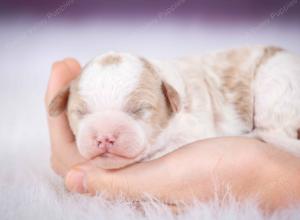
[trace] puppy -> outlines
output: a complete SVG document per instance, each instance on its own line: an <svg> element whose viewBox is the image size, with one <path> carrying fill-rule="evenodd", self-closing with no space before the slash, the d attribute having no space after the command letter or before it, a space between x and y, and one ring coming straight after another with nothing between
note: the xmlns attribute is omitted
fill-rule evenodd
<svg viewBox="0 0 300 220"><path fill-rule="evenodd" d="M123 167L138 161L151 160L172 151L185 144L201 139L220 136L245 135L258 138L294 153L300 155L300 142L297 138L300 125L300 58L284 50L274 47L254 47L234 49L212 53L197 57L191 57L168 61L162 61L150 60L128 54L112 52L95 58L85 66L80 75L66 88L59 92L49 105L49 115L54 116L58 115L66 109L71 129L75 135L78 148L83 157L95 160L98 166L107 169L114 169Z"/></svg>

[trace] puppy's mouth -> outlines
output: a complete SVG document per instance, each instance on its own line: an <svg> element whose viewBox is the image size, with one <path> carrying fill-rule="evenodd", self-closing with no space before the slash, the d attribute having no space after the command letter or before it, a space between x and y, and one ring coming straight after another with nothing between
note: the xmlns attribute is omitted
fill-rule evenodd
<svg viewBox="0 0 300 220"><path fill-rule="evenodd" d="M133 157L128 157L121 155L114 154L109 152L106 152L100 155L94 156L96 157L91 158L94 162L95 165L101 168L106 169L118 169L123 168L139 161L140 161L141 158L145 149L143 149L137 156Z"/></svg>
<svg viewBox="0 0 300 220"><path fill-rule="evenodd" d="M105 153L101 155L98 157L109 158L116 157L116 155L109 153ZM118 157L120 157L119 155Z"/></svg>
<svg viewBox="0 0 300 220"><path fill-rule="evenodd" d="M111 159L119 159L117 158L126 159L133 159L130 157L128 157L120 155L114 154L109 152L105 152L107 153L104 153L100 155L99 155L96 157Z"/></svg>
<svg viewBox="0 0 300 220"><path fill-rule="evenodd" d="M135 154L129 153L121 152L113 150L109 150L99 155L97 155L97 157L111 159L119 159L132 160L137 158L138 157L139 157L145 152L146 148L147 147L140 147L140 149L134 153Z"/></svg>
<svg viewBox="0 0 300 220"><path fill-rule="evenodd" d="M97 156L92 159L93 163L98 167L102 168L103 169L119 169L127 166L135 162L136 161L135 159L131 159L113 154L109 153L105 153L101 155L99 155Z"/></svg>

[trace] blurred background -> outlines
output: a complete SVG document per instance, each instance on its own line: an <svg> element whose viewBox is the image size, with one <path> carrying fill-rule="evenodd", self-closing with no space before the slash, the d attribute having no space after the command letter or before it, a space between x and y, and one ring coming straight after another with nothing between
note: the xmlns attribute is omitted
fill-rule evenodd
<svg viewBox="0 0 300 220"><path fill-rule="evenodd" d="M300 54L300 0L229 0L225 1L205 0L163 0L159 1L133 0L54 0L50 1L42 0L0 0L0 97L1 101L0 114L0 144L1 157L7 160L13 160L8 155L18 153L24 148L28 148L32 152L47 152L49 148L47 128L43 100L51 65L54 61L68 57L76 57L83 65L94 56L112 50L129 52L155 58L170 58L192 54L198 54L213 50L255 44L277 45ZM45 160L50 155L44 153Z"/></svg>

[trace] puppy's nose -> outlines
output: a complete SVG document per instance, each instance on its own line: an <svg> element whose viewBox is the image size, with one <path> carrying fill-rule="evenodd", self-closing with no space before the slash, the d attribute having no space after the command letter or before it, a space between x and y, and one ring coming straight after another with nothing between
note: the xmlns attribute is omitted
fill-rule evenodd
<svg viewBox="0 0 300 220"><path fill-rule="evenodd" d="M101 148L105 150L106 152L109 148L113 147L114 144L116 139L114 137L110 136L103 136L105 137L97 138L97 144L98 148Z"/></svg>

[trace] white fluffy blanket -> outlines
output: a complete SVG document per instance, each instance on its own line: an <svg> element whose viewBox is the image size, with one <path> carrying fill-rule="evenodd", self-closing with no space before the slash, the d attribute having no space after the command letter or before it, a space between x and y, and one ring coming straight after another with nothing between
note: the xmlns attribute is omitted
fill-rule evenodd
<svg viewBox="0 0 300 220"><path fill-rule="evenodd" d="M144 203L143 207L145 211L144 214L136 210L129 202L123 201L118 201L113 203L105 201L101 196L95 197L91 197L69 193L64 189L62 180L53 173L48 166L48 154L41 155L46 152L41 149L48 145L45 141L31 141L18 138L18 148L8 153L1 152L0 193L0 220L17 219L47 219L51 220L56 219L68 220L97 219L106 219L117 220L122 219L126 220L135 219L145 219L169 220L173 219L184 220L198 219L209 220L228 219L232 220L275 219L300 219L300 208L296 207L279 211L269 216L265 216L256 206L255 202L250 201L242 203L238 203L231 199L225 201L214 200L208 203L199 203L189 209L185 212L176 216L171 213L165 206L155 203ZM3 145L11 147L8 143Z"/></svg>
<svg viewBox="0 0 300 220"><path fill-rule="evenodd" d="M265 216L257 208L255 202L246 202L241 204L229 199L225 204L215 200L208 203L199 203L184 213L174 217L164 205L144 203L145 214L138 212L129 203L122 201L111 203L104 200L100 197L90 197L71 194L64 189L62 180L53 173L49 167L49 144L45 114L43 107L43 98L51 63L55 60L71 55L80 59L83 63L96 54L112 49L159 57L173 57L181 54L193 54L209 49L252 42L272 44L277 44L299 52L299 29L291 25L283 25L281 31L277 31L277 27L270 24L266 30L255 29L251 34L250 38L233 39L225 26L211 28L206 24L190 24L187 30L185 24L167 24L163 22L140 32L135 32L134 26L123 24L85 23L65 24L50 22L38 26L39 20L33 19L25 21L4 19L0 22L1 30L0 43L4 46L0 51L1 70L0 75L0 170L0 220L17 219L61 219L65 220L86 219L180 219L184 220L199 219L300 219L300 208L295 207L279 211L269 216ZM232 32L241 35L254 28L256 24L244 24L240 26L230 26ZM129 32L134 32L135 36L126 37ZM220 42L220 35L224 36ZM157 42L164 41L164 45Z"/></svg>

